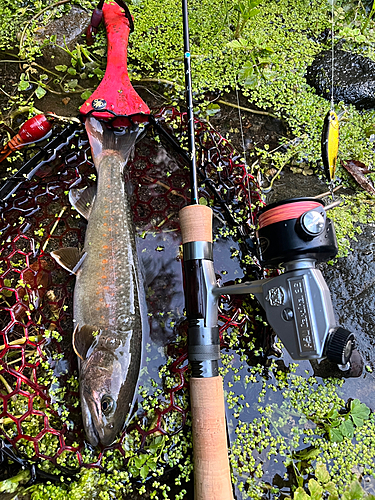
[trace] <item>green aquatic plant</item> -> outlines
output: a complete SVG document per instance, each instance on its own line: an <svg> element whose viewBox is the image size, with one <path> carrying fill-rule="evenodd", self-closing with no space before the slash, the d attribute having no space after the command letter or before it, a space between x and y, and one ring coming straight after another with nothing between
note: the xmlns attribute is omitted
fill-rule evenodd
<svg viewBox="0 0 375 500"><path fill-rule="evenodd" d="M353 196L342 195L339 197L343 200L343 204L333 209L329 213L329 217L333 220L339 249L338 257L347 256L352 249L351 244L352 241L357 241L357 236L362 233L362 225L374 222L375 216L375 207L370 195L360 192Z"/></svg>
<svg viewBox="0 0 375 500"><path fill-rule="evenodd" d="M329 500L353 500L374 500L375 496L371 494L367 494L362 487L358 480L355 480L349 484L340 496L336 486L332 481L329 473L325 465L321 463L317 463L314 473L316 479L313 478L309 479L307 488L309 493L302 487L298 487L293 496L293 500L323 500L327 498Z"/></svg>
<svg viewBox="0 0 375 500"><path fill-rule="evenodd" d="M328 434L330 441L335 442L341 442L345 437L352 438L354 435L355 428L363 426L365 421L370 417L370 409L364 404L357 399L355 399L350 402L350 406L347 413L341 413L335 408L330 410L321 423L326 430Z"/></svg>
<svg viewBox="0 0 375 500"><path fill-rule="evenodd" d="M256 8L261 4L262 0L238 0L232 4L232 5L227 11L227 17L232 9L237 15L236 26L234 32L234 38L239 39L247 22L254 17L258 15L261 11L261 9Z"/></svg>
<svg viewBox="0 0 375 500"><path fill-rule="evenodd" d="M311 475L320 470L323 463L331 477L332 489L343 495L348 486L357 479L356 470L360 468L364 477L375 477L375 418L367 406L357 399L347 402L342 398L344 379L319 379L311 374L312 366L306 362L285 364L282 360L271 358L265 365L254 326L253 322L244 336L235 328L224 334L224 338L231 348L228 352L222 353L222 369L227 406L228 431L231 445L230 458L232 467L233 481L242 496L238 498L260 500L266 492L271 492L274 498L279 498L280 493L273 480L278 477L277 484L290 487L307 489ZM262 322L262 316L251 300L244 303L244 313ZM283 346L278 342L279 350Z"/></svg>

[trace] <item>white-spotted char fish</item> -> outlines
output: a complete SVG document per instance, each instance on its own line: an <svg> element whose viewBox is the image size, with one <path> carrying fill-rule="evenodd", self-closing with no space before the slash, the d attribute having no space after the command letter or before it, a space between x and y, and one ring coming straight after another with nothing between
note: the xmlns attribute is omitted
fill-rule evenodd
<svg viewBox="0 0 375 500"><path fill-rule="evenodd" d="M136 250L135 233L127 190L123 180L124 168L137 138L138 131L128 131L121 136L115 134L94 118L88 118L86 124L98 177L97 188L70 191L70 199L74 207L88 219L83 252L73 247L52 252L52 256L65 268L76 274L76 282L74 292L74 320L73 347L79 358L79 372L81 402L83 421L87 437L92 445L110 445L122 429L131 410L139 373L141 359L142 333L147 324L146 298Z"/></svg>

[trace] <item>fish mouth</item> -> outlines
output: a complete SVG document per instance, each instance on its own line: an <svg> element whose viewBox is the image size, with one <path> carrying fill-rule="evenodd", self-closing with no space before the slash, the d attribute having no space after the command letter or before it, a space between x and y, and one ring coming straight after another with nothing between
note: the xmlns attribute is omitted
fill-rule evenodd
<svg viewBox="0 0 375 500"><path fill-rule="evenodd" d="M87 404L85 396L82 393L81 398L82 417L86 435L91 445L95 447L99 444L100 438L99 434L94 424L90 410Z"/></svg>
<svg viewBox="0 0 375 500"><path fill-rule="evenodd" d="M83 422L85 430L86 435L91 445L95 447L100 443L102 445L106 447L111 445L116 439L117 432L114 428L113 424L110 424L111 430L105 427L103 428L100 426L97 428L88 404L87 403L87 399L83 393L81 396L81 403ZM94 399L89 396L88 400L91 400L98 411L98 409ZM91 410L95 413L95 409Z"/></svg>

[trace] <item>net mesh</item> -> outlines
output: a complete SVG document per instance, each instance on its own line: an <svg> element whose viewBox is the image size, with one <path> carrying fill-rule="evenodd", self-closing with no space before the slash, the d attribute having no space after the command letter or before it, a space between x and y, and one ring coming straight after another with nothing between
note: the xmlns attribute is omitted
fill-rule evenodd
<svg viewBox="0 0 375 500"><path fill-rule="evenodd" d="M70 145L61 149L55 160L42 167L31 181L25 182L4 208L1 219L0 307L0 434L18 453L31 461L47 461L63 470L72 470L81 467L103 467L103 459L109 451L117 450L126 462L126 436L136 436L137 448L143 449L149 437L182 432L188 416L188 405L182 396L188 388L188 369L186 345L186 324L183 320L183 300L178 212L187 202L189 195L189 170L177 160L175 154L159 144L150 134L139 143L129 169L132 187L132 207L138 235L137 246L140 255L150 259L158 255L158 266L147 294L151 339L158 345L166 345L168 363L161 382L157 405L152 413L143 410L141 397L136 417L117 442L110 447L94 450L85 442L80 413L76 357L71 348L74 277L56 264L48 252L67 246L83 246L86 223L69 204L67 194L72 186L82 187L94 183L95 171L86 134L81 129ZM219 219L225 203L245 233L253 225L257 207L261 203L257 184L229 143L221 135L204 123L196 119L196 131L201 179L200 196L212 205ZM239 336L249 318L241 308L241 301L222 301L219 317L221 334L229 328L236 328ZM155 115L166 130L173 131L183 146L186 142L186 115L168 107ZM166 288L173 290L168 300L165 296ZM216 202L213 197L210 187L216 190ZM173 415L172 423L168 424L169 415ZM168 253L168 247L174 248L172 254ZM254 208L249 215L249 205Z"/></svg>

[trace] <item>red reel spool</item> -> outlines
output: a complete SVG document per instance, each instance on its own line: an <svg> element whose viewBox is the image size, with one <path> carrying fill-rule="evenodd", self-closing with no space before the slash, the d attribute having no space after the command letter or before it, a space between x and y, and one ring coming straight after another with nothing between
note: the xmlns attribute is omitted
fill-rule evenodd
<svg viewBox="0 0 375 500"><path fill-rule="evenodd" d="M259 216L258 223L259 221L259 228L261 229L269 225L287 220L295 219L299 218L302 214L315 208L322 207L323 203L311 200L303 200L305 201L287 202L283 202L286 204L279 205L268 209L266 208Z"/></svg>
<svg viewBox="0 0 375 500"><path fill-rule="evenodd" d="M257 232L258 252L261 265L265 267L274 268L291 261L306 259L312 259L319 262L328 260L336 255L338 250L334 228L332 222L326 216L324 212L324 204L320 199L306 198L296 198L275 203L261 209L258 218L259 228ZM302 220L305 214L311 211L321 212L321 226L318 232L310 232L303 225Z"/></svg>

